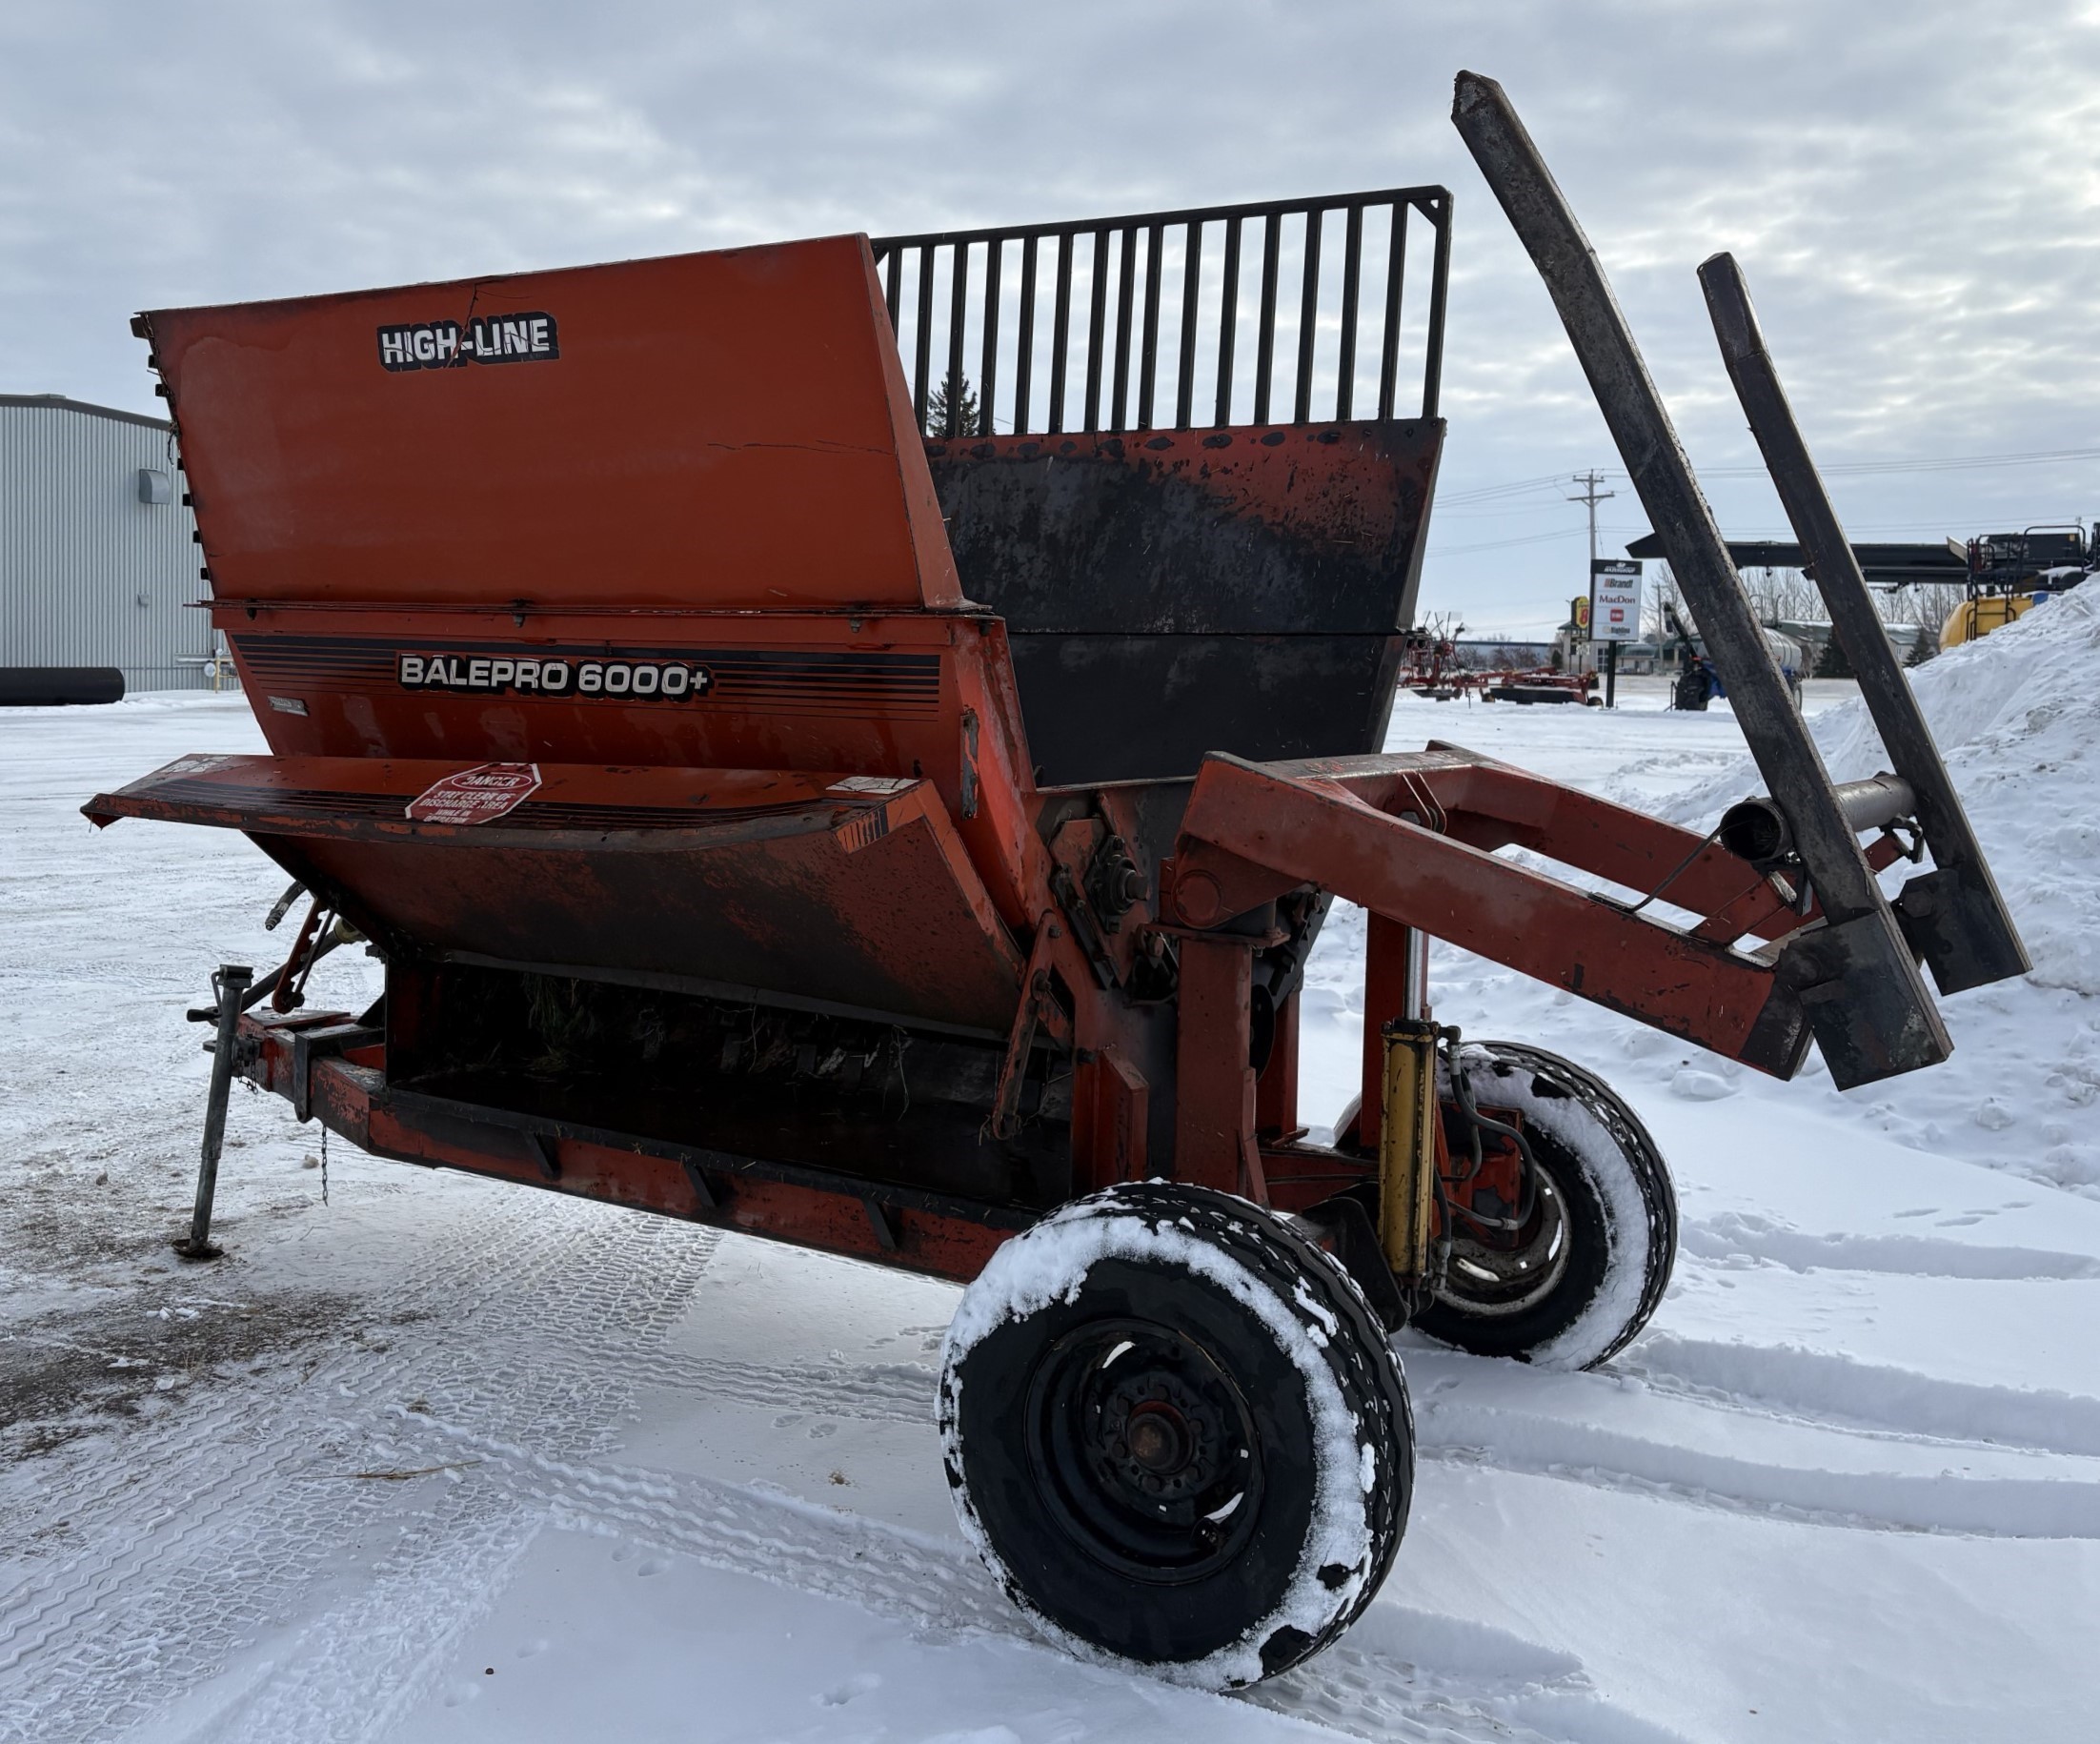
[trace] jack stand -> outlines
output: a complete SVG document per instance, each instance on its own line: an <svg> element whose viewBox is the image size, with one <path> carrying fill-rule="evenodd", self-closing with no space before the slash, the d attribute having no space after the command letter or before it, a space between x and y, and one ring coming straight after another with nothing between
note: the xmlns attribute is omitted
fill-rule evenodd
<svg viewBox="0 0 2100 1744"><path fill-rule="evenodd" d="M188 1261L209 1261L222 1257L223 1250L209 1241L219 1159L223 1143L239 1020L243 1007L242 996L253 981L252 969L242 965L223 965L212 980L215 997L216 1034L200 1165L192 1226L188 1239L175 1242L176 1255Z"/></svg>

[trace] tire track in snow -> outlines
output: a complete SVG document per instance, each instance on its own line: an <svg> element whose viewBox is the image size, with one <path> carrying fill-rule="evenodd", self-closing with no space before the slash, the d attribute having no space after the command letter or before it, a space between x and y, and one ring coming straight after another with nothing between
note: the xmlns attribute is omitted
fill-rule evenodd
<svg viewBox="0 0 2100 1744"><path fill-rule="evenodd" d="M483 1462L418 1491L410 1541L388 1551L348 1602L310 1620L270 1663L212 1683L180 1716L187 1735L227 1740L378 1735L417 1698L456 1637L499 1591L507 1569L546 1521L605 1532L893 1615L925 1630L1038 1640L960 1542L929 1540L848 1514L711 1480L593 1465L591 1432L572 1435L568 1457L550 1451L542 1398L569 1395L580 1371L613 1380L726 1387L756 1406L826 1409L841 1385L858 1416L929 1425L930 1370L910 1364L772 1371L716 1359L656 1359L633 1342L595 1291L571 1288L541 1347L445 1318L457 1334L426 1352L349 1350L325 1362L278 1415L254 1425L252 1399L228 1397L131 1445L152 1469L166 1531L137 1534L123 1556L73 1568L42 1615L66 1637L63 1656L37 1660L53 1697L21 1713L16 1737L57 1740L111 1735L151 1717L166 1695L209 1680L256 1631L295 1612L311 1565L363 1531L392 1526L392 1487L328 1484L331 1471ZM1578 1668L1514 1679L1472 1665L1441 1665L1415 1646L1391 1663L1359 1646L1250 1697L1264 1707L1364 1737L1526 1740L1565 1736L1557 1718L1598 1714ZM587 1254L573 1241L551 1244L546 1266L516 1256L503 1267L519 1285L560 1262L563 1279L662 1273L623 1241ZM488 1313L507 1314L515 1295L482 1273L475 1293ZM208 1487L195 1482L200 1464L232 1442L240 1453ZM641 1291L656 1322L668 1321L667 1293ZM1540 1732L1520 1717L1541 1704L1556 1722ZM11 1614L2 1640L35 1649ZM547 1355L538 1374L518 1366L534 1348ZM468 1423L446 1421L440 1404L464 1410Z"/></svg>
<svg viewBox="0 0 2100 1744"><path fill-rule="evenodd" d="M1430 1458L1646 1493L1731 1511L1877 1531L1949 1532L1986 1537L2100 1538L2100 1462L2079 1448L2008 1437L1995 1444L1980 1440L1971 1402L1959 1385L1888 1371L1889 1383L1931 1398L1952 1434L1921 1427L1919 1412L1889 1411L1890 1423L1874 1423L1844 1410L1852 1393L1834 1387L1823 1409L1777 1409L1740 1384L1741 1374L1715 1374L1713 1385L1691 1385L1704 1346L1651 1332L1601 1373L1548 1374L1433 1349L1408 1352L1420 1448ZM1783 1375L1799 1352L1753 1346L1724 1349L1751 1363L1769 1359ZM1848 1363L1854 1383L1877 1371Z"/></svg>
<svg viewBox="0 0 2100 1744"><path fill-rule="evenodd" d="M1812 1417L1779 1415L1752 1402L1647 1375L1646 1385L1676 1405L1685 1430L1740 1438L1743 1420L1791 1427L1794 1444L1765 1459L1688 1445L1689 1438L1634 1432L1593 1417L1622 1393L1618 1374L1562 1376L1419 1349L1410 1352L1418 1409L1418 1450L1425 1457L1668 1497L1691 1505L1882 1531L1955 1532L1988 1536L2100 1538L2100 1469L2050 1457L2029 1460L2029 1470L1959 1470L1975 1441ZM569 1360L616 1365L642 1386L658 1386L800 1416L930 1426L935 1372L919 1365L770 1367L713 1357L635 1351L572 1351ZM1552 1411L1540 1407L1548 1392L1577 1401L1569 1410ZM1483 1387L1488 1375L1506 1385Z"/></svg>
<svg viewBox="0 0 2100 1744"><path fill-rule="evenodd" d="M55 1506L97 1535L89 1551L0 1606L0 1667L33 1660L64 1699L37 1703L15 1737L104 1736L148 1716L164 1693L208 1679L248 1637L295 1611L315 1566L343 1543L394 1525L392 1487L320 1483L327 1472L442 1463L466 1435L493 1468L418 1490L414 1528L343 1606L311 1622L277 1665L218 1699L210 1734L276 1739L338 1733L351 1713L367 1734L399 1714L549 1514L937 1628L1034 1638L961 1545L920 1542L874 1523L722 1484L587 1465L629 1399L643 1386L693 1389L761 1409L930 1426L931 1369L910 1364L768 1367L652 1349L676 1316L713 1242L687 1228L603 1209L584 1230L521 1197L469 1207L448 1238L417 1256L419 1284L391 1299L400 1332L393 1351L349 1350L328 1358L273 1416L252 1395L210 1400L127 1438L140 1479L100 1504L78 1483ZM1702 1504L1828 1519L1828 1491L1801 1491L1812 1473L1712 1456L1532 1410L1442 1394L1424 1415L1424 1453ZM1262 1704L1363 1736L1521 1737L1599 1717L1575 1673L1485 1686L1477 1673L1372 1655L1352 1638L1297 1678L1259 1693ZM2019 1519L1934 1515L1944 1483L1847 1523L1934 1530L2024 1530ZM1509 1369L1513 1381L1610 1389L1612 1377L1554 1377ZM1681 1388L1684 1405L1716 1416L1757 1414ZM695 1250L688 1278L669 1277L659 1241ZM1815 1422L1815 1431L1858 1439L1857 1430Z"/></svg>
<svg viewBox="0 0 2100 1744"><path fill-rule="evenodd" d="M2068 1478L1968 1477L1950 1472L1845 1471L1810 1465L1786 1466L1735 1458L1561 1421L1548 1422L1542 1437L1540 1418L1461 1411L1436 1441L1420 1444L1424 1460L1444 1461L1637 1493L1756 1516L1866 1531L1934 1532L1985 1537L2100 1539L2100 1480Z"/></svg>
<svg viewBox="0 0 2100 1744"><path fill-rule="evenodd" d="M1989 1444L2078 1457L2100 1457L2100 1399L2063 1392L1962 1382L1798 1347L1701 1339L1651 1331L1613 1366L1622 1372L1704 1401L1747 1401L1750 1407L1784 1411L1832 1429L1869 1429L1909 1439L1970 1445Z"/></svg>
<svg viewBox="0 0 2100 1744"><path fill-rule="evenodd" d="M286 1711L275 1738L333 1735L379 1691L414 1684L403 1669L436 1653L489 1590L491 1568L527 1542L537 1522L508 1502L491 1515L485 1493L467 1487L401 1523L392 1485L344 1481L343 1473L400 1467L393 1410L404 1401L472 1412L478 1420L587 1457L612 1431L632 1394L632 1382L609 1368L533 1360L534 1350L603 1341L635 1345L659 1338L683 1308L718 1239L711 1233L603 1207L550 1218L542 1203L490 1195L419 1252L412 1282L384 1297L399 1334L390 1346L337 1351L297 1382L283 1371L260 1384L199 1385L160 1421L119 1432L129 1481L110 1489L107 1445L38 1464L33 1520L21 1521L25 1538L62 1520L80 1547L39 1561L0 1605L0 1739L104 1738L137 1723L222 1669L245 1642L296 1612L298 1599L345 1550L389 1538L365 1596L385 1592L378 1624L404 1608L420 1615L412 1638L396 1643L354 1682L355 1707L330 1706L337 1677L312 1678L307 1699L287 1703L281 1675L247 1702L259 1714ZM486 1360L484 1324L524 1320L536 1328L493 1371ZM366 1657L367 1635L333 1633L316 1662L332 1673Z"/></svg>
<svg viewBox="0 0 2100 1744"><path fill-rule="evenodd" d="M1986 1281L2100 1280L2100 1260L2085 1254L1904 1234L1810 1234L1774 1220L1752 1214L1732 1212L1680 1227L1680 1245L1684 1251L1708 1261L1723 1262L1744 1258L1768 1260L1793 1270L1844 1270L1915 1277Z"/></svg>
<svg viewBox="0 0 2100 1744"><path fill-rule="evenodd" d="M935 1538L788 1495L695 1475L560 1460L455 1426L420 1424L429 1461L477 1457L476 1475L544 1510L557 1527L605 1534L816 1595L838 1599L937 1634L999 1636L1054 1653L1006 1598L982 1564L959 1539ZM1610 1708L1597 1694L1577 1659L1498 1631L1395 1607L1374 1608L1343 1643L1289 1675L1239 1693L1235 1698L1365 1739L1464 1740L1468 1744L1524 1744L1571 1736L1607 1735L1634 1744L1666 1744L1671 1736ZM1403 1653L1380 1650L1381 1636L1405 1644Z"/></svg>
<svg viewBox="0 0 2100 1744"><path fill-rule="evenodd" d="M625 1347L571 1351L566 1359L602 1366L637 1387L697 1394L717 1400L811 1416L887 1423L933 1424L938 1375L932 1368L909 1363L798 1365L789 1368L668 1350L640 1351Z"/></svg>

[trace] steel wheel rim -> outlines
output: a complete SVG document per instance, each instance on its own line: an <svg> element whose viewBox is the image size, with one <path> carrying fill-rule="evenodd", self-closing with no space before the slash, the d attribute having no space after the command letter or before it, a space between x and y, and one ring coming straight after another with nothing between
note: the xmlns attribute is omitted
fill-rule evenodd
<svg viewBox="0 0 2100 1744"><path fill-rule="evenodd" d="M1262 1460L1250 1406L1236 1381L1197 1341L1155 1321L1104 1318L1070 1331L1047 1349L1030 1380L1025 1409L1027 1456L1046 1513L1081 1551L1103 1566L1145 1585L1177 1585L1201 1579L1234 1561L1253 1533L1262 1493Z"/></svg>
<svg viewBox="0 0 2100 1744"><path fill-rule="evenodd" d="M1535 1152L1536 1205L1532 1217L1514 1247L1501 1247L1454 1233L1449 1263L1436 1299L1454 1309L1475 1316L1495 1317L1522 1313L1549 1296L1566 1274L1570 1248L1565 1198L1556 1178ZM1452 1221L1461 1231L1467 1223L1462 1213Z"/></svg>

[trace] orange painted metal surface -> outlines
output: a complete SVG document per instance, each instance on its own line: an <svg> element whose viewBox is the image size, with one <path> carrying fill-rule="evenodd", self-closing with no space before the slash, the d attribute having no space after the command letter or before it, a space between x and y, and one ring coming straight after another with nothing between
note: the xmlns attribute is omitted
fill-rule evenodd
<svg viewBox="0 0 2100 1744"><path fill-rule="evenodd" d="M543 1133L535 1146L523 1129L474 1119L468 1110L434 1117L427 1107L397 1107L390 1102L381 1072L339 1058L312 1065L311 1105L315 1116L369 1152L398 1161L446 1167L776 1239L923 1273L967 1282L1023 1219L987 1219L969 1210L873 1189L866 1197L766 1175L736 1159L696 1150L684 1156L648 1154L589 1139ZM290 1037L247 1021L243 1036L257 1051L249 1074L267 1088L292 1095Z"/></svg>
<svg viewBox="0 0 2100 1744"><path fill-rule="evenodd" d="M367 1148L966 1279L1013 1229L1089 1188L1156 1172L1300 1207L1366 1178L1368 1158L1304 1144L1296 1125L1297 976L1324 889L1373 908L1367 1033L1398 1010L1391 940L1411 924L1774 1071L1798 1060L1799 1014L1765 962L1493 857L1514 843L1777 938L1792 924L1747 865L1679 831L1447 747L1403 759L1338 755L1381 740L1444 430L1436 420L936 444L930 465L862 238L142 317L182 440L213 601L273 756L185 759L86 809L241 829L314 893L308 939L332 910L381 947L388 994L364 1021L311 1012L244 1019L245 1072ZM1259 764L1211 757L1254 725L1337 756ZM1075 779L1040 778L1023 704L1055 729Z"/></svg>
<svg viewBox="0 0 2100 1744"><path fill-rule="evenodd" d="M761 771L533 765L541 781L532 796L499 818L472 825L414 821L408 806L455 766L432 760L322 758L189 758L96 803L91 817L142 816L245 828L309 887L335 892L339 909L393 955L498 964L737 995L756 989L1002 1034L1019 987L1020 956L931 782Z"/></svg>
<svg viewBox="0 0 2100 1744"><path fill-rule="evenodd" d="M1496 818L1465 811L1470 782L1501 795L1497 769L1448 747L1424 753L1256 766L1223 756L1208 760L1197 778L1175 857L1178 880L1202 880L1204 891L1238 882L1227 909L1284 882L1316 883L1384 916L1775 1075L1789 1078L1802 1063L1810 1036L1799 998L1780 981L1775 961L1744 953L1646 916L1636 908L1517 865L1461 839L1462 828L1494 825ZM1653 889L1671 880L1672 864L1662 842L1673 837L1677 865L1694 864L1706 850L1701 837L1652 821L1644 853L1612 843L1597 824L1618 809L1562 789L1552 803L1558 825L1533 828L1527 844L1582 871L1630 870L1629 859L1653 869ZM1755 876L1739 861L1740 876L1725 880L1710 865L1708 889L1730 902ZM1682 878L1669 882L1669 902L1684 907L1693 901L1693 886ZM1390 992L1365 1017L1388 1014Z"/></svg>
<svg viewBox="0 0 2100 1744"><path fill-rule="evenodd" d="M704 606L759 610L953 607L960 597L865 239L839 238L220 308L156 311L140 318L168 391L222 623L249 603L468 607L518 602L529 612Z"/></svg>

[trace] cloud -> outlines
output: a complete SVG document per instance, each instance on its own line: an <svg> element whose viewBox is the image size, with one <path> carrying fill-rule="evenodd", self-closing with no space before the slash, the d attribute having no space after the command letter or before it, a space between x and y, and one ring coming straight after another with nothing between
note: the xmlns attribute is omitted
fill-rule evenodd
<svg viewBox="0 0 2100 1744"><path fill-rule="evenodd" d="M2083 76L2100 44L2094 8L2043 1L1991 14L1969 4L1364 4L762 5L197 4L167 10L76 2L13 5L0 18L0 388L152 406L128 315L140 307L288 294L859 229L879 233L1443 180L1458 194L1447 366L1448 489L1617 463L1547 300L1446 120L1451 73L1468 65L1503 80L1595 239L1696 459L1720 468L1753 457L1712 347L1692 268L1719 247L1741 257L1804 424L1825 460L2095 447L2086 375L2100 268L2100 170L2089 147L2100 89ZM1432 551L1565 528L1565 538L1430 558L1425 600L1498 629L1551 620L1581 579L1580 515L1551 486L1438 530ZM2090 467L1845 479L1839 506L1855 525L1964 533L2100 509ZM1777 504L1756 480L1716 480L1717 506L1732 530L1777 526ZM1640 531L1638 508L1623 491L1606 521Z"/></svg>

